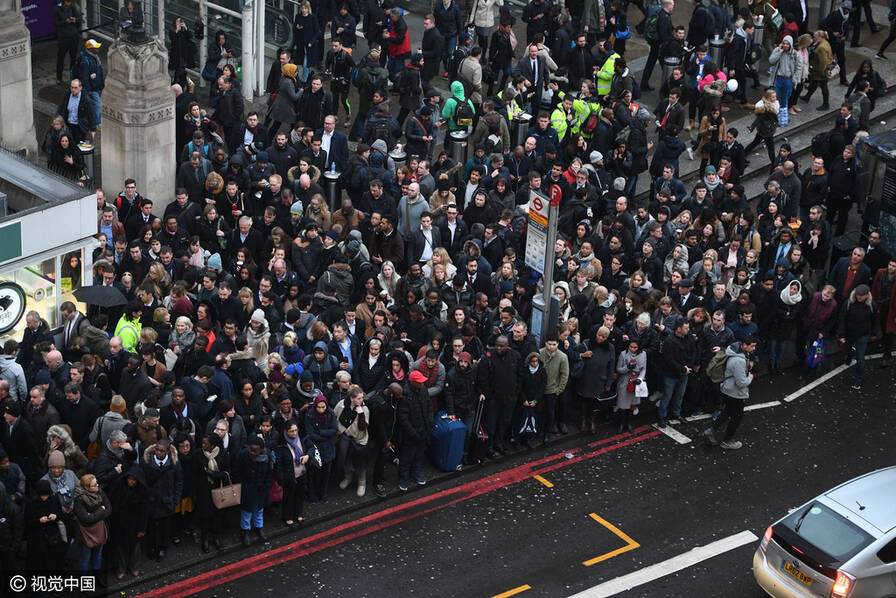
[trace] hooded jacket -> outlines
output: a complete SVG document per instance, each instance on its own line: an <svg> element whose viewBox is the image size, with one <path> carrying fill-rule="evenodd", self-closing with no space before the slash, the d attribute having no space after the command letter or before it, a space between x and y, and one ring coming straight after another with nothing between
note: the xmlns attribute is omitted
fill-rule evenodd
<svg viewBox="0 0 896 598"><path fill-rule="evenodd" d="M721 383L720 390L724 395L734 398L741 399L745 399L749 398L749 386L753 379L749 374L748 361L748 357L740 349L741 343L737 342L728 346L725 350L728 357L725 368L725 380Z"/></svg>
<svg viewBox="0 0 896 598"><path fill-rule="evenodd" d="M183 488L183 472L179 462L177 450L174 444L169 445L169 451L166 461L160 465L156 461L154 452L157 445L153 444L147 447L144 451L141 463L141 467L145 477L148 490L147 503L148 516L154 519L163 518L172 514L181 499Z"/></svg>
<svg viewBox="0 0 896 598"><path fill-rule="evenodd" d="M474 105L472 99L476 98L467 99L465 95L463 84L459 81L453 81L450 86L451 96L446 101L442 109L441 114L442 118L447 121L449 131L461 130L466 128L457 125L454 119L455 110L458 102L464 102L468 103L471 109L475 111Z"/></svg>

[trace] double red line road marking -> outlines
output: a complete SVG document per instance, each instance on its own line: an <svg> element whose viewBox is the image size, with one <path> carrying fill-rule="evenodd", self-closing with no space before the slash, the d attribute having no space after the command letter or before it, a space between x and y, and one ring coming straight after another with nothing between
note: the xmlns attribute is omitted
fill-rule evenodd
<svg viewBox="0 0 896 598"><path fill-rule="evenodd" d="M574 448L508 469L494 474L393 506L331 528L288 544L193 577L143 594L139 598L171 598L192 595L278 565L405 522L525 480L537 475L542 475L597 456L629 446L662 434L648 425L634 429L633 435L621 434L590 443L585 447Z"/></svg>

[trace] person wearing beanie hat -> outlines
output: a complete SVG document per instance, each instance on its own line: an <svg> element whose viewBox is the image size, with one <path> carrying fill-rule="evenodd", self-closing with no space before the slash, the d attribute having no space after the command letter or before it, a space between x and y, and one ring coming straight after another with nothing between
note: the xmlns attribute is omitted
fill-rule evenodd
<svg viewBox="0 0 896 598"><path fill-rule="evenodd" d="M208 259L207 264L208 268L217 272L222 269L222 259L219 253L213 253Z"/></svg>
<svg viewBox="0 0 896 598"><path fill-rule="evenodd" d="M66 462L64 454L59 450L50 450L47 460L47 464L48 468L61 467L66 467Z"/></svg>
<svg viewBox="0 0 896 598"><path fill-rule="evenodd" d="M417 484L422 486L426 483L420 472L424 450L433 428L433 415L432 402L424 385L427 379L426 375L417 369L409 374L409 392L398 405L397 420L401 430L403 440L399 457L399 472L398 489L404 492L408 490L409 479L413 479Z"/></svg>

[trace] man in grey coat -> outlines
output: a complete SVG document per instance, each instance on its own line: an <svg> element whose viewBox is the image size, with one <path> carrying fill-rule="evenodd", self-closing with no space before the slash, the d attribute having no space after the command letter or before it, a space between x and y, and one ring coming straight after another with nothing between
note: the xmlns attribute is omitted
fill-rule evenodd
<svg viewBox="0 0 896 598"><path fill-rule="evenodd" d="M755 362L751 359L757 345L756 338L747 335L740 343L733 343L726 348L727 361L725 365L725 379L721 384L720 391L725 403L723 411L711 427L704 431L704 435L711 444L720 446L724 449L736 450L742 448L742 443L732 439L742 419L745 403L749 396L749 387L755 377L751 372ZM720 443L716 435L725 426L725 435Z"/></svg>

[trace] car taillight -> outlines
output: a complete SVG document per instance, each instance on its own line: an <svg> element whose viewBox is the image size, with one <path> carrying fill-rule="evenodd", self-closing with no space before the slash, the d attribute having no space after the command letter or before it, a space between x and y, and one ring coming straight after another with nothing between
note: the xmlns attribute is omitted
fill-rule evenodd
<svg viewBox="0 0 896 598"><path fill-rule="evenodd" d="M841 571L837 571L837 575L831 593L831 598L844 598L849 594L854 578Z"/></svg>
<svg viewBox="0 0 896 598"><path fill-rule="evenodd" d="M768 544L772 537L773 533L772 526L769 526L766 530L761 541L760 545L760 549L764 552L766 551Z"/></svg>

